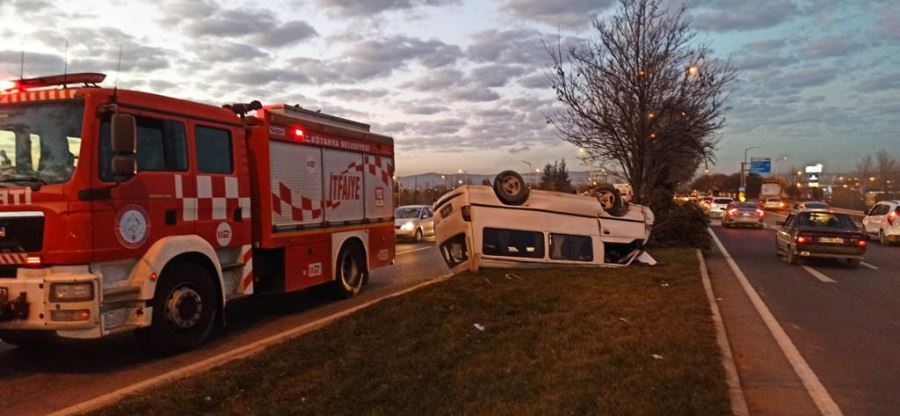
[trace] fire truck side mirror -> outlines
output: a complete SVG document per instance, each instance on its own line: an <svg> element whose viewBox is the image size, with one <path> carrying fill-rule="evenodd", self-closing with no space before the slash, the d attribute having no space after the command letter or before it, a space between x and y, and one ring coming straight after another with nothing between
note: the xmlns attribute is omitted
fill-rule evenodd
<svg viewBox="0 0 900 416"><path fill-rule="evenodd" d="M117 113L112 116L111 125L111 147L112 153L111 168L115 177L127 179L134 175L136 170L136 134L137 130L135 117L128 114Z"/></svg>

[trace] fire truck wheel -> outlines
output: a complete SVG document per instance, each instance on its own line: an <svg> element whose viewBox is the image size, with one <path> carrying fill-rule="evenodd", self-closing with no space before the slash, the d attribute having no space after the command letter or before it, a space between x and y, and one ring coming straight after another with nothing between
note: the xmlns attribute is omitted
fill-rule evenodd
<svg viewBox="0 0 900 416"><path fill-rule="evenodd" d="M27 348L38 347L50 343L57 338L54 331L40 331L18 330L4 330L0 332L0 341L13 345Z"/></svg>
<svg viewBox="0 0 900 416"><path fill-rule="evenodd" d="M493 188L499 200L503 203L509 205L521 205L525 203L529 196L529 189L526 185L522 177L515 171L508 170L502 172L495 177L493 184Z"/></svg>
<svg viewBox="0 0 900 416"><path fill-rule="evenodd" d="M349 298L355 296L360 290L366 279L367 272L365 266L364 256L360 248L354 244L347 244L342 249L339 255L333 285L334 291L337 296L341 298Z"/></svg>
<svg viewBox="0 0 900 416"><path fill-rule="evenodd" d="M152 351L166 355L174 354L195 348L201 344L211 332L217 312L217 304L214 285L207 271L201 266L191 263L177 263L166 267L156 288L156 292L152 302L153 310L152 323L150 327L140 329L135 333L140 343Z"/></svg>

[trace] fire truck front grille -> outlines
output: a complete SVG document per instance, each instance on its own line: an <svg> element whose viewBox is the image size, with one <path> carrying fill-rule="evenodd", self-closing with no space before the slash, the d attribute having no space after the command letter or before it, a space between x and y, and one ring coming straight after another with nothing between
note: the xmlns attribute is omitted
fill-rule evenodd
<svg viewBox="0 0 900 416"><path fill-rule="evenodd" d="M5 253L12 253L37 252L42 249L44 230L44 216L17 216L15 217L0 217L0 252Z"/></svg>

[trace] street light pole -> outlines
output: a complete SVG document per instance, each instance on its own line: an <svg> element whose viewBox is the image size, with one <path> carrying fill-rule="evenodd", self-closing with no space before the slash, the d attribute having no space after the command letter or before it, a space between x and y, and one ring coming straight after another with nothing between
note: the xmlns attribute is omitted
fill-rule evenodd
<svg viewBox="0 0 900 416"><path fill-rule="evenodd" d="M531 163L526 161L521 161L521 163L526 164L528 167L528 176L532 176L533 175L532 172L533 172ZM532 179L531 184L533 185L534 180L533 176Z"/></svg>
<svg viewBox="0 0 900 416"><path fill-rule="evenodd" d="M748 154L749 150L756 149L760 146L753 146L745 148L744 153L744 160L741 166L741 187L743 190L743 192L746 192L746 166L748 163Z"/></svg>

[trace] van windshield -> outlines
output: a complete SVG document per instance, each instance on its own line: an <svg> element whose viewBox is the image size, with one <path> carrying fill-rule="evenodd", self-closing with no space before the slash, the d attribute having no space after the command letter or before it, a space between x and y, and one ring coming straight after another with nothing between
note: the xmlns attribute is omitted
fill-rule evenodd
<svg viewBox="0 0 900 416"><path fill-rule="evenodd" d="M43 103L8 105L0 105L0 183L27 184L63 183L70 179L76 166L81 146L82 120L84 106L82 102L43 102Z"/></svg>

